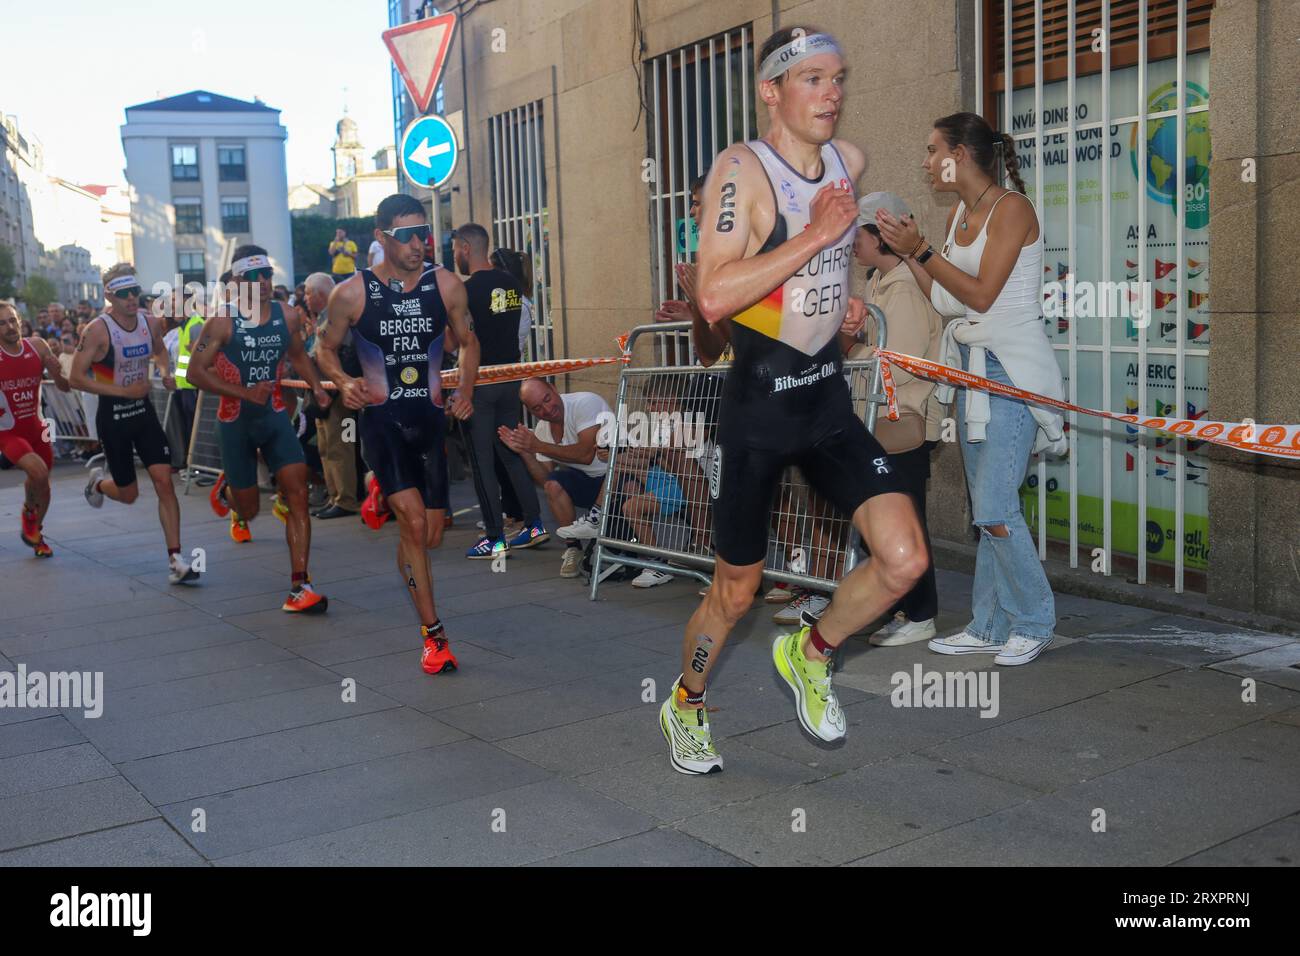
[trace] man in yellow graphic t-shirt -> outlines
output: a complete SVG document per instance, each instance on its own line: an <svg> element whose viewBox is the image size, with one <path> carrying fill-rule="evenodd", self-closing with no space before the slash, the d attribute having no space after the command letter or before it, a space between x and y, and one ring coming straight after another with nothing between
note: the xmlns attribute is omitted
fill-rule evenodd
<svg viewBox="0 0 1300 956"><path fill-rule="evenodd" d="M358 253L358 248L355 242L347 238L345 230L340 228L336 230L335 237L329 246L329 253L332 258L331 271L336 283L348 278L356 272L356 257Z"/></svg>

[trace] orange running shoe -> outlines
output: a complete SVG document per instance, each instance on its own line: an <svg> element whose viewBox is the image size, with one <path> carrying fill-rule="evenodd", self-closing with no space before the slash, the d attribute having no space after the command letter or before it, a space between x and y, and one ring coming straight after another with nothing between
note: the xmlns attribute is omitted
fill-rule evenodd
<svg viewBox="0 0 1300 956"><path fill-rule="evenodd" d="M230 537L237 543L246 543L251 541L251 532L246 521L238 517L236 513L230 511Z"/></svg>
<svg viewBox="0 0 1300 956"><path fill-rule="evenodd" d="M48 558L53 556L53 551L42 537L33 547L36 558Z"/></svg>
<svg viewBox="0 0 1300 956"><path fill-rule="evenodd" d="M297 588L291 591L282 606L284 612L311 614L324 613L328 606L328 598L314 590L310 582L305 582Z"/></svg>
<svg viewBox="0 0 1300 956"><path fill-rule="evenodd" d="M226 477L223 471L219 476L209 495L209 502L212 510L217 517L224 518L230 513L230 508L224 497L223 491L227 485Z"/></svg>
<svg viewBox="0 0 1300 956"><path fill-rule="evenodd" d="M448 640L444 637L430 637L428 626L421 626L421 633L424 640L424 646L421 658L421 666L425 673L433 675L457 670L458 662L450 650Z"/></svg>
<svg viewBox="0 0 1300 956"><path fill-rule="evenodd" d="M21 539L28 547L36 547L42 540L41 532L36 513L24 505L21 511Z"/></svg>

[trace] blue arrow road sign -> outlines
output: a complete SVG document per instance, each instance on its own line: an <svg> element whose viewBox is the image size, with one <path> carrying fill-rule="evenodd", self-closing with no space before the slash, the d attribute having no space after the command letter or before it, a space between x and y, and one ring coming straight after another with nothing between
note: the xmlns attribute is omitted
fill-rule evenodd
<svg viewBox="0 0 1300 956"><path fill-rule="evenodd" d="M435 188L450 178L455 169L458 157L458 148L453 130L442 116L430 115L417 119L409 124L403 135L400 152L403 172L411 182L426 188Z"/></svg>

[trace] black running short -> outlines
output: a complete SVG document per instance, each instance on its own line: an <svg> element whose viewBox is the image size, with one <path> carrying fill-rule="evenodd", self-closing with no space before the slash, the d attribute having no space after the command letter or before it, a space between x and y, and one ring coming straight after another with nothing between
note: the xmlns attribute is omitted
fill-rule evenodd
<svg viewBox="0 0 1300 956"><path fill-rule="evenodd" d="M846 388L821 415L804 423L804 427L785 430L785 448L774 448L771 423L747 417L745 407L724 400L714 460L709 463L709 481L715 528L714 542L717 555L732 565L745 566L763 561L767 555L772 509L783 471L788 466L798 466L809 485L831 503L843 517L850 518L864 501L879 494L906 492L906 486L883 448L853 411Z"/></svg>
<svg viewBox="0 0 1300 956"><path fill-rule="evenodd" d="M449 477L444 442L446 434L445 414L429 404L427 410L394 412L383 406L366 407L360 416L359 427L364 460L374 474L385 497L412 487L420 490L426 509L447 509L449 502Z"/></svg>
<svg viewBox="0 0 1300 956"><path fill-rule="evenodd" d="M147 399L119 400L101 397L96 416L97 434L102 445L108 471L114 484L120 488L131 485L137 480L134 459L137 455L146 468L161 464L171 465L170 447L152 405Z"/></svg>

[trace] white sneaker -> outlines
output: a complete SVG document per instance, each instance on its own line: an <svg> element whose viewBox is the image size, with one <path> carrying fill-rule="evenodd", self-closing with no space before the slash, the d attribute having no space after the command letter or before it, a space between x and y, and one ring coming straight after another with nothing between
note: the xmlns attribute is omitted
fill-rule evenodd
<svg viewBox="0 0 1300 956"><path fill-rule="evenodd" d="M560 576L564 578L577 578L581 572L580 568L583 555L582 549L575 547L571 547L566 549L562 557Z"/></svg>
<svg viewBox="0 0 1300 956"><path fill-rule="evenodd" d="M875 632L877 635L884 636L891 634L899 628L907 619L903 612L899 611Z"/></svg>
<svg viewBox="0 0 1300 956"><path fill-rule="evenodd" d="M84 490L85 499L92 508L102 508L104 501L104 494L100 491L96 489L96 485L100 480L104 478L104 469L97 467L91 470L89 478Z"/></svg>
<svg viewBox="0 0 1300 956"><path fill-rule="evenodd" d="M198 579L200 574L180 559L179 555L175 555L170 558L169 565L169 583L173 585L192 582Z"/></svg>
<svg viewBox="0 0 1300 956"><path fill-rule="evenodd" d="M777 583L769 590L764 595L763 599L765 603L772 604L785 604L790 602L795 596L790 586L784 583Z"/></svg>
<svg viewBox="0 0 1300 956"><path fill-rule="evenodd" d="M928 642L928 648L934 652L947 655L982 654L999 654L1003 649L1003 645L980 639L964 630L958 634L939 639L933 639Z"/></svg>
<svg viewBox="0 0 1300 956"><path fill-rule="evenodd" d="M802 589L797 589L797 594L792 601L773 615L773 621L782 624L799 624L805 615L814 619L820 616L830 604L830 599L822 595Z"/></svg>
<svg viewBox="0 0 1300 956"><path fill-rule="evenodd" d="M1019 636L1011 636L994 659L995 664L1010 666L1027 664L1036 658L1052 641L1052 636L1045 639L1036 639Z"/></svg>
<svg viewBox="0 0 1300 956"><path fill-rule="evenodd" d="M571 524L557 529L556 534L563 539L576 541L593 539L599 536L600 522L600 511L594 508L586 515L580 516Z"/></svg>
<svg viewBox="0 0 1300 956"><path fill-rule="evenodd" d="M653 569L644 569L631 583L633 587L644 588L649 588L667 583L672 580L672 575Z"/></svg>
<svg viewBox="0 0 1300 956"><path fill-rule="evenodd" d="M899 646L931 639L936 635L936 627L933 619L915 622L904 619L896 621L872 635L869 639L870 644L876 646Z"/></svg>

